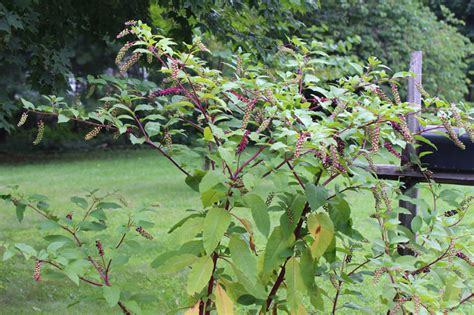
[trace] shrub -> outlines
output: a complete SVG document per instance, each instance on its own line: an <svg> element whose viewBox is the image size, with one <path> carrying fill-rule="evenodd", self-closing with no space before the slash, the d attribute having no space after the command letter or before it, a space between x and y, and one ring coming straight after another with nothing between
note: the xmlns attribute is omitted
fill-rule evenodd
<svg viewBox="0 0 474 315"><path fill-rule="evenodd" d="M208 67L198 56L210 52L197 39L183 51L176 51L172 40L152 33L148 25L131 20L121 35L134 37L120 52L117 62L124 73L143 58L152 65L157 63L164 77L159 90L143 91L130 81L126 84L110 84L114 92L101 99L105 105L92 113L82 113L67 104L36 105L24 100L26 112L58 116L59 123L78 118L91 126L90 138L98 132L111 132L155 149L186 176L185 183L201 196L201 204L169 230L170 234L177 236L174 249L159 256L150 264L160 272L189 271L186 289L189 299L182 304L189 314L231 313L234 308L254 314L281 311L299 314L311 309L333 313L344 308L368 309L353 303L339 304L341 295L361 296L357 285L387 280L379 300L389 312L434 313L464 308L472 295L469 225L463 220L473 199L443 188L430 179L426 187L433 199L425 201L401 197L397 185L380 181L371 169L373 158L388 158L415 140L427 140L406 128L405 115L414 115L413 105L399 100L396 86L408 73L389 74L376 58L370 58L367 65L347 64L347 73L334 84L320 80L320 74L330 72L332 64L321 43L292 38L275 59L280 66L270 72L260 65L248 63L242 54L226 66L233 70L232 77L223 77L220 71ZM24 196L16 189L2 196L16 205L17 217L21 220L26 209L31 209L47 221L46 238L48 247L39 251L25 244L16 244L5 252L4 258L10 258L17 250L36 261L34 279L40 280L43 269L59 271L76 283L83 281L103 289L97 292L112 306L118 305L124 313L139 312L138 305L132 296L121 291L110 279L115 264L125 263L133 253L121 251L121 244L132 234L143 242L153 242L152 223L146 216L146 208L130 212L128 220L115 231L106 225L110 210L127 206L110 200L111 196L92 191L85 197L71 197L78 214L58 217L49 209L44 196ZM472 134L466 114L455 106L425 94L422 108L416 111L421 125L454 125ZM354 214L345 194L350 191L371 191L375 199L371 219L378 227L381 236L370 244L353 223ZM393 202L401 198L418 204L421 211L413 220L411 230L399 225L398 216L408 211ZM175 127L184 123L195 129L198 139L191 147L176 146L172 139L183 131ZM193 150L202 160L185 164L182 159ZM393 100L382 91L390 84L394 95ZM399 248L410 249L414 255L400 256ZM411 162L429 175L414 155ZM454 209L439 208L440 201L447 201ZM303 91L314 91L310 97L304 96ZM456 131L449 134L457 142Z"/></svg>

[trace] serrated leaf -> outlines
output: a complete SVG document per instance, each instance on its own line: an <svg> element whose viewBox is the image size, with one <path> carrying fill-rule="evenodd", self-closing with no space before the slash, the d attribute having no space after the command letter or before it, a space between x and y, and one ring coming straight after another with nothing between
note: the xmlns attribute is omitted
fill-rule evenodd
<svg viewBox="0 0 474 315"><path fill-rule="evenodd" d="M229 225L231 221L231 217L230 213L226 210L222 208L212 208L207 213L204 221L203 240L204 248L208 254L212 253L217 246L223 236Z"/></svg>
<svg viewBox="0 0 474 315"><path fill-rule="evenodd" d="M212 259L208 256L202 256L192 265L192 269L188 276L188 278L186 290L189 295L193 295L201 291L206 285L210 279L212 275L213 269L213 263Z"/></svg>
<svg viewBox="0 0 474 315"><path fill-rule="evenodd" d="M215 299L216 309L218 315L230 315L234 314L233 309L233 303L231 299L229 297L226 292L218 282L216 285L215 295Z"/></svg>
<svg viewBox="0 0 474 315"><path fill-rule="evenodd" d="M331 220L327 214L323 213L313 213L308 216L307 222L308 228L310 233L314 240L311 246L311 252L313 257L318 258L322 256L330 244L332 240L334 233L334 226Z"/></svg>

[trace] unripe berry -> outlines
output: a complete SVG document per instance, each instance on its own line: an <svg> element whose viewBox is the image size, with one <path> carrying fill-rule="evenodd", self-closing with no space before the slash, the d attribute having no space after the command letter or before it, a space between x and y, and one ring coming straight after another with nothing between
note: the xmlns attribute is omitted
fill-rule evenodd
<svg viewBox="0 0 474 315"><path fill-rule="evenodd" d="M44 127L45 129L44 123L41 119L38 123L38 129L37 133L36 138L33 143L35 145L37 145L42 141L44 133Z"/></svg>

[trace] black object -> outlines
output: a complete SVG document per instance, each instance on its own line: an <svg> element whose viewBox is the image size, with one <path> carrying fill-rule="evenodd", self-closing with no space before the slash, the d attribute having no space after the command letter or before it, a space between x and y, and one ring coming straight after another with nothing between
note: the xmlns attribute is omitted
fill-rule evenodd
<svg viewBox="0 0 474 315"><path fill-rule="evenodd" d="M421 135L430 141L436 146L437 150L431 146L423 142L419 141L420 146L417 149L418 153L429 151L433 153L424 155L420 158L422 165L427 167L432 170L437 170L457 172L474 172L474 144L470 141L469 136L465 133L459 136L460 141L467 147L463 150L455 145L451 139L447 135L446 129L440 128L439 129L431 130L421 133ZM427 130L434 126L426 126ZM444 133L444 135L439 133L440 132Z"/></svg>

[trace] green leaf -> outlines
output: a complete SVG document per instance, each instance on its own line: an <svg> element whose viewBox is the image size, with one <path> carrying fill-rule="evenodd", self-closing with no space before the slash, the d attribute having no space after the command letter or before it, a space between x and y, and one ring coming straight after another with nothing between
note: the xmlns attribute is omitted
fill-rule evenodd
<svg viewBox="0 0 474 315"><path fill-rule="evenodd" d="M322 256L330 244L332 240L334 233L334 227L333 223L327 214L323 213L313 213L308 216L307 222L308 228L310 233L314 240L311 246L311 253L314 258L318 258Z"/></svg>
<svg viewBox="0 0 474 315"><path fill-rule="evenodd" d="M79 285L79 277L76 272L70 269L66 268L65 270L64 268L64 272L68 278L72 281L77 285Z"/></svg>
<svg viewBox="0 0 474 315"><path fill-rule="evenodd" d="M15 244L15 247L22 252L26 259L28 259L32 256L37 256L37 252L34 248L29 245L22 243L19 243Z"/></svg>
<svg viewBox="0 0 474 315"><path fill-rule="evenodd" d="M34 104L30 102L25 100L26 99L21 98L21 102L22 102L24 108L27 109L33 109L35 108Z"/></svg>
<svg viewBox="0 0 474 315"><path fill-rule="evenodd" d="M158 272L163 273L172 273L177 272L183 269L188 266L192 265L198 258L197 256L191 254L187 254L177 255L174 252L173 255L160 264L156 263L152 266L157 269Z"/></svg>
<svg viewBox="0 0 474 315"><path fill-rule="evenodd" d="M415 216L412 221L411 224L411 230L415 233L417 232L421 229L423 222L422 218L419 216Z"/></svg>
<svg viewBox="0 0 474 315"><path fill-rule="evenodd" d="M191 240L195 238L197 234L203 231L204 223L204 217L195 217L189 219L179 228L174 231L174 235L173 240L178 244L182 244Z"/></svg>
<svg viewBox="0 0 474 315"><path fill-rule="evenodd" d="M130 139L131 143L135 145L136 144L143 144L145 141L145 137L136 138L138 137L134 136L136 135L130 134Z"/></svg>
<svg viewBox="0 0 474 315"><path fill-rule="evenodd" d="M271 275L272 271L278 268L285 260L292 253L288 251L292 246L294 242L294 235L292 234L287 238L285 238L280 226L274 229L269 238L267 244L264 255L263 270L264 277Z"/></svg>
<svg viewBox="0 0 474 315"><path fill-rule="evenodd" d="M203 132L204 138L207 141L214 141L213 135L211 130L209 126L205 127Z"/></svg>
<svg viewBox="0 0 474 315"><path fill-rule="evenodd" d="M302 214L306 201L305 197L303 195L297 194L291 202L291 203L285 210L280 219L280 225L284 234L284 237L288 237L291 234L293 234Z"/></svg>
<svg viewBox="0 0 474 315"><path fill-rule="evenodd" d="M329 214L330 218L334 225L336 231L339 231L347 235L350 235L352 230L351 211L350 207L347 201L340 197L338 197L330 201Z"/></svg>
<svg viewBox="0 0 474 315"><path fill-rule="evenodd" d="M204 248L208 254L212 253L217 246L223 236L229 225L231 221L231 217L230 213L226 210L222 208L211 208L208 212L204 221L203 240Z"/></svg>
<svg viewBox="0 0 474 315"><path fill-rule="evenodd" d="M106 209L115 209L122 208L122 206L116 203L112 202L99 202L101 203L97 204L97 208Z"/></svg>
<svg viewBox="0 0 474 315"><path fill-rule="evenodd" d="M197 192L199 192L199 186L203 178L206 174L208 172L197 169L196 169L193 174L194 175L188 176L186 177L185 182L190 188Z"/></svg>
<svg viewBox="0 0 474 315"><path fill-rule="evenodd" d="M231 253L232 260L239 269L251 279L257 279L257 261L255 255L253 255L247 243L240 239L240 237L236 234L232 234L229 244L229 248Z"/></svg>
<svg viewBox="0 0 474 315"><path fill-rule="evenodd" d="M252 216L258 230L266 237L268 237L270 230L270 219L267 207L265 203L261 197L255 194L249 194L244 197L245 204L251 209Z"/></svg>
<svg viewBox="0 0 474 315"><path fill-rule="evenodd" d="M15 252L12 251L8 249L8 250L5 251L3 255L3 259L1 260L5 261L9 259L15 255Z"/></svg>
<svg viewBox="0 0 474 315"><path fill-rule="evenodd" d="M309 182L306 186L305 190L305 194L309 204L310 204L312 210L315 211L320 207L327 203L328 193L327 189L321 186L317 186Z"/></svg>
<svg viewBox="0 0 474 315"><path fill-rule="evenodd" d="M72 202L78 206L83 209L86 209L88 207L88 203L86 199L85 199L81 197L75 196L70 198L71 202Z"/></svg>
<svg viewBox="0 0 474 315"><path fill-rule="evenodd" d="M221 146L218 149L219 154L220 156L230 168L231 164L232 165L235 156L233 152L228 149Z"/></svg>
<svg viewBox="0 0 474 315"><path fill-rule="evenodd" d="M105 299L111 308L112 307L114 306L119 302L120 298L120 288L119 288L115 286L103 286L103 295Z"/></svg>
<svg viewBox="0 0 474 315"><path fill-rule="evenodd" d="M93 222L85 221L86 222L81 222L79 225L80 230L85 231L100 231L106 229L107 226L101 223L97 222Z"/></svg>
<svg viewBox="0 0 474 315"><path fill-rule="evenodd" d="M192 266L191 272L189 273L186 290L189 295L193 295L201 291L206 285L210 279L212 275L213 269L213 263L212 259L208 256L203 256L198 259Z"/></svg>
<svg viewBox="0 0 474 315"><path fill-rule="evenodd" d="M71 119L63 114L59 114L58 117L58 123L64 123L69 121Z"/></svg>
<svg viewBox="0 0 474 315"><path fill-rule="evenodd" d="M160 133L161 125L160 123L154 122L147 122L145 126L145 130L150 137L154 136Z"/></svg>
<svg viewBox="0 0 474 315"><path fill-rule="evenodd" d="M285 277L286 275L287 293L287 297L290 308L294 314L298 309L300 304L302 304L302 300L306 290L302 276L299 262L297 261L295 257L291 257L288 261L286 265L286 270Z"/></svg>
<svg viewBox="0 0 474 315"><path fill-rule="evenodd" d="M23 222L22 221L24 217L24 213L26 209L26 205L22 203L17 203L16 208L16 215L19 222Z"/></svg>

